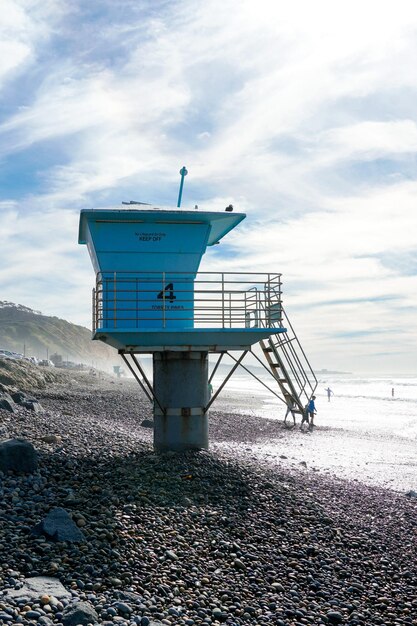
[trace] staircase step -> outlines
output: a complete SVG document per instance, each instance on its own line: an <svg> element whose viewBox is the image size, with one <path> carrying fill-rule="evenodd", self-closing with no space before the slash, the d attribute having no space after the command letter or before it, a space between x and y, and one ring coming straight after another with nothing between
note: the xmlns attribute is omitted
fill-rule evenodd
<svg viewBox="0 0 417 626"><path fill-rule="evenodd" d="M259 342L265 363L276 382L278 395L284 400L288 407L295 407L290 411L298 415L303 415L304 398L307 394L306 389L314 392L317 382L305 356L298 339L289 323L285 323L285 316L281 322L273 323L272 327L277 329L275 334L271 334L269 338Z"/></svg>

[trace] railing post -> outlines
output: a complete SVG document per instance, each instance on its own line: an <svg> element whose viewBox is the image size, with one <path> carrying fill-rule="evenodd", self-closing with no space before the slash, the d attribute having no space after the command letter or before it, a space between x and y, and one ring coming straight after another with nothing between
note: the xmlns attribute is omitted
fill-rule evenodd
<svg viewBox="0 0 417 626"><path fill-rule="evenodd" d="M166 326L166 320L165 301L165 294L166 296L165 287L165 281L166 283L165 276L165 272L163 272L162 298L163 302L163 328L167 327Z"/></svg>
<svg viewBox="0 0 417 626"><path fill-rule="evenodd" d="M270 275L268 272L268 277L267 304L267 321L268 327L271 327L271 282Z"/></svg>
<svg viewBox="0 0 417 626"><path fill-rule="evenodd" d="M96 290L97 289L93 288L92 293L92 331L95 332L96 328Z"/></svg>
<svg viewBox="0 0 417 626"><path fill-rule="evenodd" d="M224 309L225 303L224 284L224 273L222 273L222 327L224 330L225 326L225 314Z"/></svg>
<svg viewBox="0 0 417 626"><path fill-rule="evenodd" d="M114 272L113 294L113 309L114 309L113 313L114 321L114 326L116 329L117 325L117 317L116 310L117 312L116 305L116 272Z"/></svg>

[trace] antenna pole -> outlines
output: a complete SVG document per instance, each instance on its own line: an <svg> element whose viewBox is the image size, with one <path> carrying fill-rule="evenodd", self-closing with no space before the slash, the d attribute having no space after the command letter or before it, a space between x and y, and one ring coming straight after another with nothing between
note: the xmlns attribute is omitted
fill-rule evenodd
<svg viewBox="0 0 417 626"><path fill-rule="evenodd" d="M183 166L180 171L179 173L181 174L181 179L179 193L178 198L177 207L180 207L181 203L183 188L184 179L188 172L185 166Z"/></svg>

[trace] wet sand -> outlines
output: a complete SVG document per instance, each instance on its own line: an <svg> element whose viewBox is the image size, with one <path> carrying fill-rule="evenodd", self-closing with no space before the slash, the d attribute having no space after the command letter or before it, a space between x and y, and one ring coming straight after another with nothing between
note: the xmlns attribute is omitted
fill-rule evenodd
<svg viewBox="0 0 417 626"><path fill-rule="evenodd" d="M233 423L241 425L237 428L231 425L227 430L225 426L220 430L228 432L228 437L211 444L220 449L238 450L244 455L250 455L270 464L305 472L315 472L327 475L403 492L417 489L417 442L411 439L386 433L373 431L365 432L337 427L322 426L318 417L313 432L300 432L300 419L298 415L296 427L292 428L291 417L285 427L282 419L267 419L260 416L259 398L248 393L239 397L229 392L222 395L215 404L210 422L212 430L216 433L217 421L228 420L227 415L234 414ZM245 412L239 414L239 409Z"/></svg>

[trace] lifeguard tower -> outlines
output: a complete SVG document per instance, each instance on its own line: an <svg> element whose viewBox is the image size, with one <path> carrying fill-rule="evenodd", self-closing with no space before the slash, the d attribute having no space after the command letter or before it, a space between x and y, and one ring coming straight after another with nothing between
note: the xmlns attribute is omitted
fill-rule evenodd
<svg viewBox="0 0 417 626"><path fill-rule="evenodd" d="M93 291L93 339L102 341L116 348L154 407L154 446L158 451L208 448L208 410L237 367L241 366L253 375L241 362L250 351L269 373L279 387L271 390L289 409L302 413L304 405L314 391L317 382L298 340L285 315L281 299L281 275L277 273L247 274L220 272L199 272L200 262L207 248L216 244L246 217L244 213L234 213L231 207L218 211L167 209L131 203L130 207L82 210L80 216L79 243L87 245L96 275L96 285ZM210 397L211 382L225 353L232 357L234 365L214 395ZM139 354L153 354L153 383L149 380L139 360ZM218 353L216 365L209 377L209 353ZM260 344L265 359L260 358L251 348Z"/></svg>

